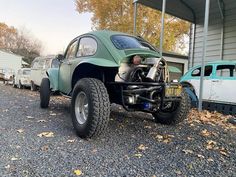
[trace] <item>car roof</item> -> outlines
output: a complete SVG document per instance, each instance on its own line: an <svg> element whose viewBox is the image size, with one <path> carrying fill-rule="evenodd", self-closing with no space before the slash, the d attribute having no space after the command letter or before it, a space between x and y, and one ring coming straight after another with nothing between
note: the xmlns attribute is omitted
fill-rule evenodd
<svg viewBox="0 0 236 177"><path fill-rule="evenodd" d="M234 60L217 60L215 61L209 62L206 64L236 64L236 61Z"/></svg>
<svg viewBox="0 0 236 177"><path fill-rule="evenodd" d="M233 61L229 60L218 60L214 61L205 63L205 65L225 65L223 64L228 65L232 64L232 65L236 64L236 60L231 60ZM194 68L201 67L201 65L197 65L193 67L192 66L192 70Z"/></svg>
<svg viewBox="0 0 236 177"><path fill-rule="evenodd" d="M114 35L126 35L134 37L137 37L131 34L120 32L108 30L98 30L96 31L92 31L81 35L75 38L76 39L82 36L87 35L93 35L99 37L110 37Z"/></svg>

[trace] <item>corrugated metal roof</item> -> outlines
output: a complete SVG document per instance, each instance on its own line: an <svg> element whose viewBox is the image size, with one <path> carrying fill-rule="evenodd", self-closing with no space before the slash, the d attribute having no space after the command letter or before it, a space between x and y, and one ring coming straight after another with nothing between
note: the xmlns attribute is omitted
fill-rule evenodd
<svg viewBox="0 0 236 177"><path fill-rule="evenodd" d="M199 13L195 13L201 11L202 13L202 15L204 15L205 7L205 0L166 0L166 13L191 22L196 22L196 14L200 14ZM161 10L162 8L162 0L136 0L133 2L137 2L148 7L155 8L153 9ZM211 3L218 3L218 0L211 0Z"/></svg>

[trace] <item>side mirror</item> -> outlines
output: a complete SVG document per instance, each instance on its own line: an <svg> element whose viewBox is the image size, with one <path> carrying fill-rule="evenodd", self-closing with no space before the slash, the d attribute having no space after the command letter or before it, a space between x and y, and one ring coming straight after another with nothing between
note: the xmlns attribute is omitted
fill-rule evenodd
<svg viewBox="0 0 236 177"><path fill-rule="evenodd" d="M59 53L56 57L57 60L61 62L64 58L64 55L60 54Z"/></svg>

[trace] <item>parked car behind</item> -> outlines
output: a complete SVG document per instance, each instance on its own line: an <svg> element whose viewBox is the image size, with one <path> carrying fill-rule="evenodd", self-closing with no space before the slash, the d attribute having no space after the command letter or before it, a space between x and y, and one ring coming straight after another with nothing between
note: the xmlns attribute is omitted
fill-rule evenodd
<svg viewBox="0 0 236 177"><path fill-rule="evenodd" d="M204 104L203 105L206 109L215 110L228 114L236 114L236 96L235 92L236 84L236 61L218 61L214 62L210 62L205 65L204 79L203 84L203 100ZM198 65L189 70L179 81L185 85L189 85L194 92L196 98L199 98L200 79L201 73L201 67L202 66ZM194 95L191 95L192 100L198 100L194 98Z"/></svg>
<svg viewBox="0 0 236 177"><path fill-rule="evenodd" d="M31 90L37 90L37 89L40 85L43 78L47 77L46 73L47 69L52 68L58 68L59 66L59 61L54 57L56 56L48 56L44 57L38 57L33 60L31 67L30 82L31 86Z"/></svg>
<svg viewBox="0 0 236 177"><path fill-rule="evenodd" d="M0 70L0 81L4 81L4 71L1 67Z"/></svg>
<svg viewBox="0 0 236 177"><path fill-rule="evenodd" d="M5 68L4 70L3 68L4 77L3 78L5 79L3 79L6 85L7 84L10 82L13 83L13 79L15 74L15 71L13 69L9 68Z"/></svg>
<svg viewBox="0 0 236 177"><path fill-rule="evenodd" d="M30 75L31 71L30 68L21 68L23 69L19 69L14 78L13 87L17 87L16 86L21 89L24 87L29 87L31 86L30 81Z"/></svg>

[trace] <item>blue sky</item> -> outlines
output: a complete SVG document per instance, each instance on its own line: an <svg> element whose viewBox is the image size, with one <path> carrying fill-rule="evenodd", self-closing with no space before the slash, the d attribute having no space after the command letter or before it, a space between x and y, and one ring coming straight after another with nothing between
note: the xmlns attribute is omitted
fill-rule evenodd
<svg viewBox="0 0 236 177"><path fill-rule="evenodd" d="M43 46L43 54L56 54L64 49L70 41L75 37L86 32L91 31L91 14L87 13L83 14L79 14L75 9L75 4L74 0L0 0L0 22L4 22L8 25L17 27L18 28L25 28L30 31L31 34L42 42Z"/></svg>

